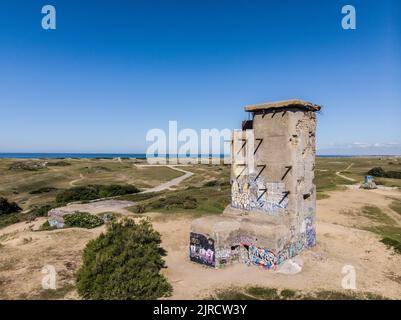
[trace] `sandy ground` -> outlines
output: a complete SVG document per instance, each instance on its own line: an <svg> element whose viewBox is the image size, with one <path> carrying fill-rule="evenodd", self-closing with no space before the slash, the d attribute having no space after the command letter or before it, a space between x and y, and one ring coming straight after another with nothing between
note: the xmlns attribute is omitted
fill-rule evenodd
<svg viewBox="0 0 401 320"><path fill-rule="evenodd" d="M331 198L318 201L317 247L301 254L304 264L302 272L295 275L282 275L253 266L235 265L219 270L210 269L190 262L188 258L188 237L191 220L187 218L177 218L169 220L155 219L152 225L162 234L162 247L167 250L166 263L167 267L163 271L173 286L172 299L188 299L206 297L216 289L236 285L240 286L255 285L295 289L306 291L317 289L341 290L342 271L343 265L351 265L355 268L357 290L373 292L390 298L401 299L401 256L388 249L379 241L379 237L369 232L352 228L360 217L346 214L347 210L355 210L366 204L372 204L387 210L394 217L397 224L401 223L400 218L386 207L391 201L390 197L401 197L401 192L397 190L348 190L329 193ZM0 298L9 299L36 297L41 293L42 267L48 264L55 266L57 273L57 285L60 287L74 283L74 272L80 265L82 251L88 241L96 237L103 231L104 227L89 230L72 228L63 230L36 232L32 231L44 222L43 218L31 223L19 223L0 230ZM73 290L63 298L70 299L79 298Z"/></svg>
<svg viewBox="0 0 401 320"><path fill-rule="evenodd" d="M74 212L78 211L83 212L88 212L93 214L97 214L101 213L110 212L118 213L124 215L132 215L132 212L126 209L127 208L133 206L136 202L121 200L115 200L111 199L109 200L95 201L87 203L72 203L58 209L70 212Z"/></svg>

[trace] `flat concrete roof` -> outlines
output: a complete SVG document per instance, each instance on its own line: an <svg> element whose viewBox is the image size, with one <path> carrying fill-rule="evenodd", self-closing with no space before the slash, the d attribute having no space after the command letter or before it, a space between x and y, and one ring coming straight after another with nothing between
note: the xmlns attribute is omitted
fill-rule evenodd
<svg viewBox="0 0 401 320"><path fill-rule="evenodd" d="M321 108L321 106L308 102L298 99L292 99L290 100L286 100L266 103L251 105L246 106L245 109L246 112L255 112L263 110L279 109L295 107L296 108L305 109L311 111L319 111Z"/></svg>

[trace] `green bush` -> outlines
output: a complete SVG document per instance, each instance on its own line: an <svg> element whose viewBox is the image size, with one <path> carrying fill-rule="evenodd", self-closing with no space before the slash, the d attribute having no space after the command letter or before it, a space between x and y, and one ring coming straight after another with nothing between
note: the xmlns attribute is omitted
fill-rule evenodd
<svg viewBox="0 0 401 320"><path fill-rule="evenodd" d="M392 247L396 252L401 254L401 242L395 239L387 237L385 237L380 241L383 243L388 247Z"/></svg>
<svg viewBox="0 0 401 320"><path fill-rule="evenodd" d="M44 205L33 209L28 213L33 217L45 217L47 216L49 211L57 206L53 204L46 204L48 205Z"/></svg>
<svg viewBox="0 0 401 320"><path fill-rule="evenodd" d="M0 198L0 215L3 214L8 214L21 211L22 209L14 202L9 202L7 198L1 197Z"/></svg>
<svg viewBox="0 0 401 320"><path fill-rule="evenodd" d="M47 166L55 166L60 167L69 166L72 164L66 161L56 161L54 162L49 162L48 161Z"/></svg>
<svg viewBox="0 0 401 320"><path fill-rule="evenodd" d="M83 186L75 187L65 190L61 192L57 195L56 200L59 203L66 203L76 201L85 201L97 199L102 198L111 197L129 194L136 193L140 190L134 186L130 185L89 185L87 186Z"/></svg>
<svg viewBox="0 0 401 320"><path fill-rule="evenodd" d="M206 184L205 182L203 186L206 187L218 186L219 184L217 180L209 180L211 181L207 181Z"/></svg>
<svg viewBox="0 0 401 320"><path fill-rule="evenodd" d="M161 241L159 233L154 231L149 221L143 221L136 223L131 220L125 220L120 223L111 223L106 233L101 235L96 239L89 242L83 253L83 264L77 274L77 291L84 299L130 300L153 299L169 295L171 291L171 286L159 271L165 266L162 258L160 245Z"/></svg>
<svg viewBox="0 0 401 320"><path fill-rule="evenodd" d="M51 187L41 187L41 188L30 191L29 194L35 195L33 194L39 194L48 193L53 191L57 191L57 188Z"/></svg>
<svg viewBox="0 0 401 320"><path fill-rule="evenodd" d="M84 212L76 212L78 213L69 214L64 216L64 222L67 227L74 227L85 228L89 229L97 227L103 224L105 222L100 217Z"/></svg>
<svg viewBox="0 0 401 320"><path fill-rule="evenodd" d="M45 221L39 228L40 231L48 231L53 230L58 228L55 226L51 226L48 221Z"/></svg>
<svg viewBox="0 0 401 320"><path fill-rule="evenodd" d="M389 178L396 179L401 179L401 172L397 171L385 171L383 168L379 167L375 167L370 170L369 170L367 174L370 175L377 177Z"/></svg>
<svg viewBox="0 0 401 320"><path fill-rule="evenodd" d="M173 195L157 199L149 205L150 210L151 209L168 209L166 210L178 208L189 209L195 209L197 206L197 199L191 196L187 195L182 195L178 194L180 195Z"/></svg>
<svg viewBox="0 0 401 320"><path fill-rule="evenodd" d="M133 205L132 211L135 213L144 213L146 211L146 207L144 205L138 204L134 206Z"/></svg>
<svg viewBox="0 0 401 320"><path fill-rule="evenodd" d="M44 162L32 161L18 161L20 162L16 162L12 163L9 167L9 170L13 170L15 171L20 170L33 171L37 171L43 169L47 168L46 167Z"/></svg>

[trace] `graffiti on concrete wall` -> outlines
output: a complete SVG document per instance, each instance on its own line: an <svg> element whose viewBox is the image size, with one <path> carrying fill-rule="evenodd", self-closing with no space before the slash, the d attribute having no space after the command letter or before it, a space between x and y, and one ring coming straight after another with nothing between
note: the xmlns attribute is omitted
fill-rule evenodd
<svg viewBox="0 0 401 320"><path fill-rule="evenodd" d="M222 265L232 263L238 261L239 261L240 250L240 246L236 245L229 248L220 248L216 249L215 255L216 261L216 265Z"/></svg>
<svg viewBox="0 0 401 320"><path fill-rule="evenodd" d="M200 263L208 266L215 267L215 257L214 240L205 236L206 235L190 232L190 260L194 262Z"/></svg>
<svg viewBox="0 0 401 320"><path fill-rule="evenodd" d="M239 209L248 210L256 209L271 214L277 214L280 209L287 208L288 204L288 197L285 190L285 184L281 182L265 182L263 177L258 177L254 174L244 175L232 182L231 199L231 206Z"/></svg>
<svg viewBox="0 0 401 320"><path fill-rule="evenodd" d="M249 258L252 263L256 265L261 266L268 269L272 269L276 268L277 264L277 258L275 254L271 250L262 248L259 248L255 246L250 246L249 249Z"/></svg>

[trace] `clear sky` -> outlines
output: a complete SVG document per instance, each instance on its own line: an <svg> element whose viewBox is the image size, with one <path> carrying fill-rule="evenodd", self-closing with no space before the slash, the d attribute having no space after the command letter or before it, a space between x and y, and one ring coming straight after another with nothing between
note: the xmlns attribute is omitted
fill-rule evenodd
<svg viewBox="0 0 401 320"><path fill-rule="evenodd" d="M0 152L146 152L146 131L153 128L167 128L168 120L177 120L180 128L238 128L246 115L243 110L244 105L283 99L299 98L323 105L323 112L318 117L318 152L322 154L401 154L401 0L377 1L297 0L253 1L187 0L99 1L77 0L2 0L0 6ZM41 7L47 4L54 5L57 11L57 30L44 30L41 26ZM356 30L343 30L341 26L341 7L350 3L356 7Z"/></svg>

